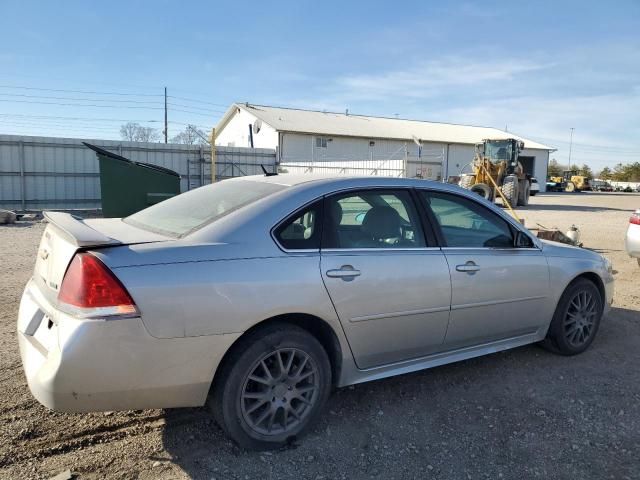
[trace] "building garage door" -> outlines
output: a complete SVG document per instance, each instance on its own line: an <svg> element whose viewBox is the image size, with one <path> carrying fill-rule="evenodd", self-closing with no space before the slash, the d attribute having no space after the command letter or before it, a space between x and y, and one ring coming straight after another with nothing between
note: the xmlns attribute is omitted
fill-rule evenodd
<svg viewBox="0 0 640 480"><path fill-rule="evenodd" d="M533 156L519 156L518 159L519 161L522 165L525 173L529 174L533 176L534 176L535 157Z"/></svg>

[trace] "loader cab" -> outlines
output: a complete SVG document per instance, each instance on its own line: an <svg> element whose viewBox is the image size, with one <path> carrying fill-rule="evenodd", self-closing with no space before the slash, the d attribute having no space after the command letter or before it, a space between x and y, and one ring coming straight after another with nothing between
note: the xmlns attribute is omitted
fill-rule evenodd
<svg viewBox="0 0 640 480"><path fill-rule="evenodd" d="M567 170L563 171L563 181L566 182L572 181L572 179L573 177L578 175L578 172L575 170Z"/></svg>
<svg viewBox="0 0 640 480"><path fill-rule="evenodd" d="M518 156L524 145L522 141L515 139L507 139L503 140L484 140L482 145L483 155L484 157L489 159L492 163L497 164L505 161L507 173L513 173L518 164Z"/></svg>

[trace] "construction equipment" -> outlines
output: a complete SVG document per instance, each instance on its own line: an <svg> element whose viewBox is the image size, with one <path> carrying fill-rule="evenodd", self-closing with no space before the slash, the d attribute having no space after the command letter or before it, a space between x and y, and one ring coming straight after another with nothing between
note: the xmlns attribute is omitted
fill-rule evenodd
<svg viewBox="0 0 640 480"><path fill-rule="evenodd" d="M562 176L554 176L550 177L549 183L556 185L551 189L555 191L576 192L591 190L590 179L583 175L578 175L577 170L564 170Z"/></svg>
<svg viewBox="0 0 640 480"><path fill-rule="evenodd" d="M485 139L482 143L476 144L475 155L472 165L473 173L462 174L459 185L477 193L489 200L494 201L496 194L500 195L508 207L524 206L528 205L531 185L531 175L525 173L522 165L518 160L519 155L524 146L524 141L512 138L507 139Z"/></svg>

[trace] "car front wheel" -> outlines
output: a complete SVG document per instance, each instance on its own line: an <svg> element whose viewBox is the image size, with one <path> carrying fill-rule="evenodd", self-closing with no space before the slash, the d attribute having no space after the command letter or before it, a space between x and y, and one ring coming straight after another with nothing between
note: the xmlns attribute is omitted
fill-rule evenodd
<svg viewBox="0 0 640 480"><path fill-rule="evenodd" d="M332 382L330 362L327 353L315 337L302 328L287 324L275 324L254 331L239 343L225 360L216 379L210 402L216 420L225 432L243 448L258 450L277 448L290 442L302 435L319 415L329 395Z"/></svg>
<svg viewBox="0 0 640 480"><path fill-rule="evenodd" d="M593 341L598 330L603 312L603 302L601 294L593 282L584 278L580 278L569 285L560 299L552 320L546 337L542 344L545 348L563 355L574 355L585 351Z"/></svg>

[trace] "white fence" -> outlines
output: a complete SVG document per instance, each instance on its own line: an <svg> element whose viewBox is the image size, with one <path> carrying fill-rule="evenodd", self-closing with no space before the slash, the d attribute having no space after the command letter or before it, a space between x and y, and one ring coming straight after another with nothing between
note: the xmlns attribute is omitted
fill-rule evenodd
<svg viewBox="0 0 640 480"><path fill-rule="evenodd" d="M186 191L211 182L211 152L209 146L129 142L65 138L0 135L0 208L22 211L49 209L100 209L100 189L98 160L94 152L81 144L85 141L133 160L161 166L174 170L181 175L181 190ZM276 150L223 147L216 147L216 180L245 175L262 174L262 164L268 172L275 171Z"/></svg>
<svg viewBox="0 0 640 480"><path fill-rule="evenodd" d="M444 157L441 152L429 154L424 154L419 156L409 155L402 159L368 160L350 160L326 159L314 161L290 161L278 164L278 172L283 173L293 173L300 174L309 173L338 175L371 176L402 177L427 179L441 181Z"/></svg>

